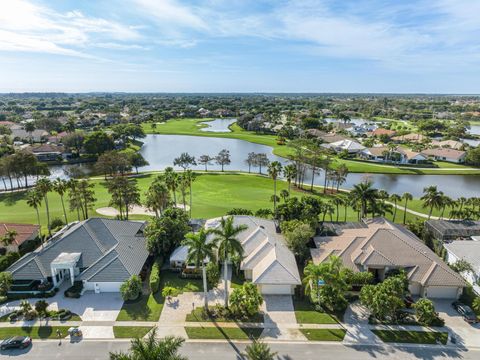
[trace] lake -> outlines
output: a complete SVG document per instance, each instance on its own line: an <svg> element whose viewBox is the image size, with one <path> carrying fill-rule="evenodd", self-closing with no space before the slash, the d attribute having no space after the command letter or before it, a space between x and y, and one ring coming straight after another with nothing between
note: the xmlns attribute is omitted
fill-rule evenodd
<svg viewBox="0 0 480 360"><path fill-rule="evenodd" d="M237 121L236 119L230 119L232 118L228 119L217 119L210 121L201 122L201 124L204 124L208 126L208 127L201 128L200 131L209 132L215 132L220 133L231 132L230 128L228 127Z"/></svg>

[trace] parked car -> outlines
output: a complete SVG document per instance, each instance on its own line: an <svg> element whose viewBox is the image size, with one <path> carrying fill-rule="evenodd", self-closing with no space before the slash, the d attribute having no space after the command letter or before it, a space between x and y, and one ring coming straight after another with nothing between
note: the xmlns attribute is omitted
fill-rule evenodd
<svg viewBox="0 0 480 360"><path fill-rule="evenodd" d="M21 349L26 348L31 345L32 341L30 337L26 336L16 336L14 337L8 338L2 341L0 345L0 349L2 350L9 349Z"/></svg>
<svg viewBox="0 0 480 360"><path fill-rule="evenodd" d="M458 301L452 303L452 305L457 312L461 315L466 322L471 323L477 323L478 319L476 314L469 306L462 303Z"/></svg>

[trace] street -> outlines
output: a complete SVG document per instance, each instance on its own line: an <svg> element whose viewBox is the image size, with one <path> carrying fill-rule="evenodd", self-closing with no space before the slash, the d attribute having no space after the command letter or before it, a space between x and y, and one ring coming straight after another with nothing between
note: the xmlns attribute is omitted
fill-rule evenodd
<svg viewBox="0 0 480 360"><path fill-rule="evenodd" d="M350 346L335 344L273 343L270 347L278 353L278 359L286 360L329 359L341 360L352 359L360 360L367 359L400 359L404 360L415 359L453 359L472 360L480 358L480 350L466 350L460 349L456 350L441 348L407 346L403 347L381 346ZM128 349L129 341L84 341L77 343L71 343L63 341L61 345L53 341L35 341L32 348L21 351L5 351L1 353L1 358L13 358L25 360L31 359L40 360L62 359L77 360L83 359L94 360L107 360L109 351L118 351ZM239 354L244 351L245 344L220 342L188 342L183 345L181 352L191 360L219 360L240 359Z"/></svg>

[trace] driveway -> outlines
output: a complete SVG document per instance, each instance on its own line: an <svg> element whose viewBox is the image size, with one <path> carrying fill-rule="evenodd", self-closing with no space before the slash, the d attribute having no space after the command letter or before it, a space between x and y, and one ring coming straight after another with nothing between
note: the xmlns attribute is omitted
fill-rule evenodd
<svg viewBox="0 0 480 360"><path fill-rule="evenodd" d="M445 325L450 333L456 336L457 342L460 346L474 346L478 347L480 343L480 324L471 325L464 321L462 317L455 311L451 305L452 300L434 300L435 306L440 315L445 321Z"/></svg>
<svg viewBox="0 0 480 360"><path fill-rule="evenodd" d="M293 303L292 296L288 295L263 295L264 301L262 306L262 310L264 313L264 326L265 328L261 336L267 340L271 339L306 340L302 333L296 328L297 326Z"/></svg>

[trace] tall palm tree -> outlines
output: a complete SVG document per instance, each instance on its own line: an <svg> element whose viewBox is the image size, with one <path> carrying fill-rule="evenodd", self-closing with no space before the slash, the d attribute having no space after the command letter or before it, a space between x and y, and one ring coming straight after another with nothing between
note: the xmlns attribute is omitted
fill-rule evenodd
<svg viewBox="0 0 480 360"><path fill-rule="evenodd" d="M282 166L280 162L276 161L272 161L268 166L268 175L273 179L274 185L274 215L276 219L277 217L276 205L277 203L277 197L276 193L277 191L277 179L279 175L280 175L282 170Z"/></svg>
<svg viewBox="0 0 480 360"><path fill-rule="evenodd" d="M389 200L393 202L394 204L393 222L395 222L397 211L397 204L400 200L401 202L401 197L397 194L393 193L395 194L390 195Z"/></svg>
<svg viewBox="0 0 480 360"><path fill-rule="evenodd" d="M212 241L208 241L208 236L211 232L202 228L198 233L190 233L185 236L185 240L181 244L188 247L187 264L194 263L197 270L200 266L202 269L202 274L204 293L204 302L205 310L208 311L208 293L205 260L212 261L215 259L216 242Z"/></svg>
<svg viewBox="0 0 480 360"><path fill-rule="evenodd" d="M197 176L196 172L195 174L191 169L188 169L185 173L185 180L187 181L189 188L189 210L190 218L192 215L192 183L196 180Z"/></svg>
<svg viewBox="0 0 480 360"><path fill-rule="evenodd" d="M408 201L414 200L412 194L405 192L404 194L403 192L402 199L405 201L404 206L403 224L405 225L406 223L407 207Z"/></svg>
<svg viewBox="0 0 480 360"><path fill-rule="evenodd" d="M38 233L41 233L41 225L39 211L38 209L41 205L42 200L42 196L39 192L34 189L27 191L26 197L26 201L27 205L35 209L37 216L37 221L40 228Z"/></svg>
<svg viewBox="0 0 480 360"><path fill-rule="evenodd" d="M338 224L339 218L339 207L343 205L344 205L344 199L341 197L337 196L332 199L332 204L335 206L336 210L336 221Z"/></svg>
<svg viewBox="0 0 480 360"><path fill-rule="evenodd" d="M228 262L231 256L236 256L243 257L243 248L240 242L237 238L240 233L247 229L247 226L243 224L242 225L234 226L233 217L229 216L228 218L221 218L220 227L214 230L215 237L213 241L217 244L219 255L223 256L224 264L224 281L225 293L224 297L225 303L225 307L228 307L228 286L227 282L228 272Z"/></svg>
<svg viewBox="0 0 480 360"><path fill-rule="evenodd" d="M162 214L163 210L167 207L170 202L170 195L169 190L163 180L157 177L152 183L147 190L146 195L145 206L155 212L157 218Z"/></svg>
<svg viewBox="0 0 480 360"><path fill-rule="evenodd" d="M291 192L291 183L297 176L297 169L295 165L293 164L288 164L290 165L286 165L283 170L283 174L287 181L288 185L288 191Z"/></svg>
<svg viewBox="0 0 480 360"><path fill-rule="evenodd" d="M424 188L424 195L420 198L423 202L423 207L426 208L430 208L429 212L428 219L430 219L434 208L440 209L442 207L443 199L443 194L442 192L437 190L437 186L430 186Z"/></svg>
<svg viewBox="0 0 480 360"><path fill-rule="evenodd" d="M163 176L166 184L169 190L172 192L174 200L174 204L176 207L177 202L176 197L176 190L178 186L178 175L174 170L172 167L166 167Z"/></svg>
<svg viewBox="0 0 480 360"><path fill-rule="evenodd" d="M454 202L455 201L446 195L443 195L442 203L441 212L440 218L443 219L446 208L449 207L453 206Z"/></svg>
<svg viewBox="0 0 480 360"><path fill-rule="evenodd" d="M357 201L361 204L360 211L360 217L363 218L367 215L367 204L370 202L374 202L378 197L378 190L372 187L372 182L368 181L365 181L354 185L352 190L350 193L352 201Z"/></svg>
<svg viewBox="0 0 480 360"><path fill-rule="evenodd" d="M48 194L52 189L52 184L50 180L46 178L42 178L37 181L36 186L37 191L42 195L45 203L47 218L47 223L48 233L51 237L50 217L48 199Z"/></svg>
<svg viewBox="0 0 480 360"><path fill-rule="evenodd" d="M65 224L69 224L68 223L67 215L64 202L64 195L68 189L68 183L67 181L63 179L58 178L52 183L52 187L54 191L58 193L61 199L61 200L63 211L65 222Z"/></svg>
<svg viewBox="0 0 480 360"><path fill-rule="evenodd" d="M156 332L156 328L151 331L146 339L136 338L132 340L129 351L127 352L110 353L110 360L156 360L160 359L165 360L187 360L187 358L177 354L184 341L184 338L169 336L162 339L157 339Z"/></svg>

